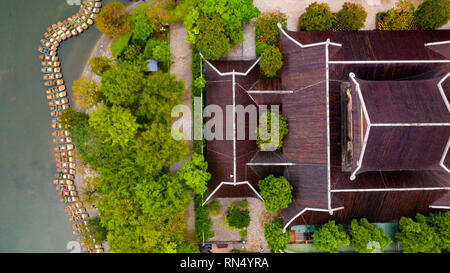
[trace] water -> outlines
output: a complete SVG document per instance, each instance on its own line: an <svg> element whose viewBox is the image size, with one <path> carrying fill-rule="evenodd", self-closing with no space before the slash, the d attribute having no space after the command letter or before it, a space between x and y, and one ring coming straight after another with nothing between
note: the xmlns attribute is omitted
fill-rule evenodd
<svg viewBox="0 0 450 273"><path fill-rule="evenodd" d="M67 243L75 239L72 233L71 225L63 211L64 204L60 203L52 181L56 169L51 134L51 120L45 95L37 48L47 26L74 14L80 6L69 6L65 0L0 0L0 148L0 252L69 252L66 248ZM79 77L92 49L101 34L91 25L81 36L64 41L58 51L66 86L70 87L75 79ZM104 4L112 1L105 0Z"/></svg>

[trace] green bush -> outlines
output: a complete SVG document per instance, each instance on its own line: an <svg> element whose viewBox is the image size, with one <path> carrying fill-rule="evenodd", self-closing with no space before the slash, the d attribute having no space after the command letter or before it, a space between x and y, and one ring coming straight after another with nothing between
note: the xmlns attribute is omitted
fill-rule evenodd
<svg viewBox="0 0 450 273"><path fill-rule="evenodd" d="M278 114L269 110L261 115L259 119L259 123L256 129L257 140L256 142L259 149L264 150L270 150L282 148L283 142L282 140L289 131L288 127L287 118L281 114ZM273 118L278 119L278 128L271 128L272 124L271 119ZM274 137L275 146L274 148L271 142L273 136ZM274 133L278 130L278 134ZM272 130L274 132L272 135Z"/></svg>
<svg viewBox="0 0 450 273"><path fill-rule="evenodd" d="M223 55L227 55L230 51L230 40L227 36L225 31L223 19L217 14L215 14L210 17L206 16L201 16L197 21L198 32L198 36L196 40L196 44L197 49L201 52L206 59L211 60L215 60L219 59Z"/></svg>
<svg viewBox="0 0 450 273"><path fill-rule="evenodd" d="M449 21L450 17L450 0L425 0L418 8L415 14L417 23L420 29L435 29L443 26Z"/></svg>
<svg viewBox="0 0 450 273"><path fill-rule="evenodd" d="M283 64L283 56L280 51L278 47L271 46L266 46L261 54L261 58L259 63L261 70L261 72L263 76L271 78L272 77L276 77Z"/></svg>
<svg viewBox="0 0 450 273"><path fill-rule="evenodd" d="M410 2L401 0L395 4L397 6L389 10L385 13L381 13L377 14L376 26L378 30L411 30L416 29L414 18L414 5Z"/></svg>
<svg viewBox="0 0 450 273"><path fill-rule="evenodd" d="M166 63L170 62L170 47L168 43L167 42L156 46L153 48L152 55L153 59L154 59L159 62Z"/></svg>
<svg viewBox="0 0 450 273"><path fill-rule="evenodd" d="M336 15L336 22L338 30L343 30L348 31L361 29L364 25L367 15L367 13L361 5L353 3L345 2L342 8Z"/></svg>
<svg viewBox="0 0 450 273"><path fill-rule="evenodd" d="M196 239L199 243L205 241L205 242L210 238L214 237L214 233L211 229L212 225L209 216L208 209L206 206L202 206L203 200L202 196L200 195L195 195L194 198L194 203L195 225L195 235Z"/></svg>
<svg viewBox="0 0 450 273"><path fill-rule="evenodd" d="M120 59L123 61L134 64L143 61L142 56L143 58L142 52L143 54L143 48L134 44L130 44L125 50L121 56Z"/></svg>
<svg viewBox="0 0 450 273"><path fill-rule="evenodd" d="M264 201L264 206L269 212L273 213L283 208L287 208L292 201L292 190L293 188L287 179L282 176L276 178L274 175L270 175L263 179L258 181L258 186L260 190L260 194Z"/></svg>
<svg viewBox="0 0 450 273"><path fill-rule="evenodd" d="M221 208L217 200L213 200L208 206L208 210L210 214L214 216L218 216L219 213Z"/></svg>
<svg viewBox="0 0 450 273"><path fill-rule="evenodd" d="M319 4L316 2L314 2L306 8L306 12L301 15L299 19L299 26L300 30L315 31L323 31L330 30L333 26L335 24L335 20L333 15L328 4L324 3Z"/></svg>
<svg viewBox="0 0 450 273"><path fill-rule="evenodd" d="M244 199L244 201L243 199L240 203L240 207L243 209L247 209L248 205L248 201Z"/></svg>
<svg viewBox="0 0 450 273"><path fill-rule="evenodd" d="M110 49L113 57L116 58L118 58L123 51L128 47L129 41L131 37L131 34L126 34L122 36L114 41L113 42Z"/></svg>
<svg viewBox="0 0 450 273"><path fill-rule="evenodd" d="M338 253L338 246L348 246L350 243L350 238L347 233L343 229L343 225L336 225L334 221L330 221L325 224L318 230L313 233L314 247L318 250L334 253Z"/></svg>
<svg viewBox="0 0 450 273"><path fill-rule="evenodd" d="M368 222L368 219L362 218L358 224L358 220L353 219L351 223L351 229L350 233L351 239L351 243L354 249L359 253L370 253L378 250L382 252L385 247L392 243L391 239L386 234L385 236L383 228L378 228L374 225ZM379 244L379 249L373 249L377 246L373 245L370 245L371 242L375 242Z"/></svg>
<svg viewBox="0 0 450 273"><path fill-rule="evenodd" d="M145 13L140 13L138 14L132 14L132 15L128 17L127 21L128 29L130 29L132 33L132 43L143 47L146 43L147 39L149 38L153 31L153 29L148 18Z"/></svg>
<svg viewBox="0 0 450 273"><path fill-rule="evenodd" d="M248 227L248 226L250 222L250 215L248 210L235 207L232 205L229 206L227 210L225 217L227 225L232 228L240 229Z"/></svg>
<svg viewBox="0 0 450 273"><path fill-rule="evenodd" d="M248 235L246 230L245 229L241 229L239 233L241 238L244 239L248 236L246 235Z"/></svg>
<svg viewBox="0 0 450 273"><path fill-rule="evenodd" d="M111 68L111 62L112 60L106 56L103 56L99 57L94 57L89 60L89 64L93 73L94 73L101 76L102 74Z"/></svg>
<svg viewBox="0 0 450 273"><path fill-rule="evenodd" d="M399 222L399 227L400 231L395 235L401 246L404 253L440 253L443 249L450 250L450 211L446 211L445 213L440 212L432 213L427 217L419 213L416 216L416 221L410 218L402 217Z"/></svg>
<svg viewBox="0 0 450 273"><path fill-rule="evenodd" d="M254 24L255 28L256 44L265 44L274 46L279 48L279 30L277 24L280 23L284 29L287 29L287 18L285 14L278 11L274 12L269 12L261 13L256 20Z"/></svg>
<svg viewBox="0 0 450 273"><path fill-rule="evenodd" d="M170 48L167 42L159 39L153 38L152 38L147 41L144 51L144 58L147 59L153 59L154 57L154 49L157 47L165 48L169 48L169 52L170 50Z"/></svg>
<svg viewBox="0 0 450 273"><path fill-rule="evenodd" d="M188 33L186 41L192 42L203 55L208 59L218 59L220 56L229 52L229 48L234 46L243 41L243 23L249 24L251 19L259 15L259 10L253 6L253 0L198 0L197 5L187 4L191 7L188 14L184 18L184 25ZM218 51L216 54L214 50Z"/></svg>
<svg viewBox="0 0 450 273"><path fill-rule="evenodd" d="M275 252L279 252L280 250L284 250L290 239L290 236L288 232L283 233L282 228L282 219L280 218L276 219L271 222L267 223L264 227L264 235L270 249L271 249Z"/></svg>

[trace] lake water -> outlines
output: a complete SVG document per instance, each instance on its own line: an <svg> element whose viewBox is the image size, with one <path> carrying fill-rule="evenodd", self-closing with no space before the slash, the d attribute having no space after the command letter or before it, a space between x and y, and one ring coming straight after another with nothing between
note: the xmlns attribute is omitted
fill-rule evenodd
<svg viewBox="0 0 450 273"><path fill-rule="evenodd" d="M52 181L56 169L51 134L51 120L45 95L37 48L40 44L39 41L48 26L73 15L80 7L67 4L74 1L58 0L0 0L0 155L0 252L69 252L66 248L67 243L76 239L72 234L71 225L63 211L64 204L60 203ZM91 50L101 35L93 25L79 37L63 41L58 51L66 86L70 87L74 79L78 78ZM120 1L126 4L130 1ZM112 1L105 0L104 4Z"/></svg>

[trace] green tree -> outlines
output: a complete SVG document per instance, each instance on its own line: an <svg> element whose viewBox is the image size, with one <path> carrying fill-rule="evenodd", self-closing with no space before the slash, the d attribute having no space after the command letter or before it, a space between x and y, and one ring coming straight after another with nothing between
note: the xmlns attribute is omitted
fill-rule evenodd
<svg viewBox="0 0 450 273"><path fill-rule="evenodd" d="M264 150L271 149L278 149L282 147L283 143L283 138L289 131L288 127L287 118L281 114L278 114L269 110L261 114L258 127L256 129L257 140L256 143L259 148ZM272 118L278 119L278 123L274 125L278 128L272 128ZM276 145L274 148L272 142L272 137Z"/></svg>
<svg viewBox="0 0 450 273"><path fill-rule="evenodd" d="M402 217L399 222L399 227L400 231L396 233L396 237L401 245L403 252L408 253L440 253L442 246L442 241L437 232L433 228L428 225L424 216L420 214L416 215L417 222L410 218Z"/></svg>
<svg viewBox="0 0 450 273"><path fill-rule="evenodd" d="M280 51L278 47L271 46L267 46L262 52L261 57L259 64L261 69L262 75L266 77L276 77L278 72L281 68L283 64L282 60L283 56Z"/></svg>
<svg viewBox="0 0 450 273"><path fill-rule="evenodd" d="M207 205L208 211L211 215L216 216L218 216L219 213L221 208L217 200L214 200L212 201Z"/></svg>
<svg viewBox="0 0 450 273"><path fill-rule="evenodd" d="M114 105L110 107L103 105L90 114L89 124L96 132L105 137L105 142L111 143L113 146L118 144L124 147L132 140L137 132L139 125L136 121L136 117L132 115L129 109Z"/></svg>
<svg viewBox="0 0 450 273"><path fill-rule="evenodd" d="M161 124L152 123L147 130L142 133L140 138L135 141L134 146L136 150L136 164L145 170L149 174L157 174L164 170L169 165L182 160L189 152L186 141L182 140L178 141L172 138L170 128Z"/></svg>
<svg viewBox="0 0 450 273"><path fill-rule="evenodd" d="M431 226L436 232L441 240L442 244L442 248L447 250L448 252L450 249L450 211L446 211L444 212L440 212L430 213L426 220L429 226Z"/></svg>
<svg viewBox="0 0 450 273"><path fill-rule="evenodd" d="M195 230L195 237L198 242L206 242L210 238L214 237L214 233L211 229L212 225L210 220L207 206L202 205L203 201L203 197L197 194L194 196L194 200Z"/></svg>
<svg viewBox="0 0 450 273"><path fill-rule="evenodd" d="M130 44L125 50L122 55L121 57L121 61L127 62L136 66L136 67L140 67L140 64L143 63L143 49L139 46L132 44ZM141 70L143 69L138 68Z"/></svg>
<svg viewBox="0 0 450 273"><path fill-rule="evenodd" d="M63 129L71 131L73 127L79 124L85 124L88 122L88 118L89 118L87 114L79 112L72 108L68 108L68 109L63 110L61 114L58 118L58 124L60 124L62 128Z"/></svg>
<svg viewBox="0 0 450 273"><path fill-rule="evenodd" d="M335 24L335 20L332 13L331 14L330 8L327 3L322 3L318 4L317 2L312 2L306 9L305 13L302 14L299 19L299 25L300 29L304 29L308 31L323 31L330 30L333 26Z"/></svg>
<svg viewBox="0 0 450 273"><path fill-rule="evenodd" d="M116 58L118 58L125 50L128 47L131 36L131 33L127 34L125 34L112 42L110 49L113 57Z"/></svg>
<svg viewBox="0 0 450 273"><path fill-rule="evenodd" d="M211 179L211 174L207 171L208 165L203 156L194 152L190 161L186 161L184 165L181 170L177 173L194 192L196 194L203 194L207 189L207 182Z"/></svg>
<svg viewBox="0 0 450 273"><path fill-rule="evenodd" d="M115 37L119 36L123 34L127 31L127 27L126 23L128 15L126 11L126 7L121 3L117 1L115 1L105 5L97 16L96 19L96 24L95 24L99 31L106 35L110 37Z"/></svg>
<svg viewBox="0 0 450 273"><path fill-rule="evenodd" d="M273 12L265 12L260 14L256 20L254 24L255 28L256 42L258 44L265 44L277 47L279 47L280 38L279 37L279 30L277 24L280 23L283 29L287 30L287 18L285 14L278 11Z"/></svg>
<svg viewBox="0 0 450 273"><path fill-rule="evenodd" d="M171 111L174 106L181 103L180 97L183 93L184 89L184 82L175 80L177 76L166 73L156 72L149 75L147 79L143 81L144 87L140 96L139 97L139 105L137 111L139 115L152 122L157 122L169 124L171 120Z"/></svg>
<svg viewBox="0 0 450 273"><path fill-rule="evenodd" d="M449 21L450 17L450 0L425 0L418 8L415 14L418 26L422 29L435 29L443 26Z"/></svg>
<svg viewBox="0 0 450 273"><path fill-rule="evenodd" d="M246 209L241 209L232 205L230 205L227 209L225 217L225 221L228 226L232 228L240 229L248 227L248 226L250 222L250 215L248 210Z"/></svg>
<svg viewBox="0 0 450 273"><path fill-rule="evenodd" d="M354 30L358 30L362 28L367 17L367 13L361 5L354 3L345 2L342 7L342 8L336 15L336 20L339 30L344 30L349 31Z"/></svg>
<svg viewBox="0 0 450 273"><path fill-rule="evenodd" d="M350 238L346 232L343 229L342 225L336 225L334 221L330 221L323 225L320 230L318 230L313 233L314 247L318 250L334 253L338 253L338 246L348 246L350 243Z"/></svg>
<svg viewBox="0 0 450 273"><path fill-rule="evenodd" d="M102 94L95 80L83 76L79 79L74 81L72 87L73 95L75 103L84 111L85 111L94 106L98 104L102 99Z"/></svg>
<svg viewBox="0 0 450 273"><path fill-rule="evenodd" d="M153 31L153 29L148 18L145 13L140 13L136 14L132 14L132 15L128 17L127 23L128 25L128 29L130 29L132 33L132 43L143 47L146 43L147 39L149 38Z"/></svg>
<svg viewBox="0 0 450 273"><path fill-rule="evenodd" d="M357 219L353 219L351 223L351 229L350 233L351 239L351 243L353 247L357 252L362 253L369 253L374 251L375 245L372 245L369 243L374 242L378 243L380 247L380 251L383 252L383 249L393 242L391 240L387 235L384 234L384 229L375 227L372 223L371 225L366 218L361 218L359 224Z"/></svg>
<svg viewBox="0 0 450 273"><path fill-rule="evenodd" d="M264 225L264 235L270 249L271 249L275 252L286 249L286 247L290 239L290 236L288 232L283 233L282 228L282 219L278 218Z"/></svg>
<svg viewBox="0 0 450 273"><path fill-rule="evenodd" d="M215 60L219 59L223 55L227 55L230 51L230 41L226 34L223 19L217 14L215 14L210 17L206 16L202 16L197 20L197 24L198 32L195 45L199 51L203 54L204 58L211 60Z"/></svg>
<svg viewBox="0 0 450 273"><path fill-rule="evenodd" d="M260 192L261 197L264 199L264 205L267 210L272 213L277 211L282 208L287 208L292 201L292 190L293 188L287 179L282 176L276 177L273 175L268 175L264 180L259 180L258 185Z"/></svg>
<svg viewBox="0 0 450 273"><path fill-rule="evenodd" d="M116 65L106 72L104 74L101 80L101 84L100 89L106 100L106 102L123 106L128 107L132 105L136 102L143 90L145 80L144 73L142 72L140 67L135 65L124 62Z"/></svg>
<svg viewBox="0 0 450 273"><path fill-rule="evenodd" d="M409 30L414 29L414 5L409 1L401 0L397 2L395 7L388 10L385 14L381 15L376 14L378 18L377 23L377 30Z"/></svg>
<svg viewBox="0 0 450 273"><path fill-rule="evenodd" d="M106 56L101 56L99 57L94 57L89 60L89 64L91 68L94 73L101 76L103 73L110 69L112 65L111 64L112 60Z"/></svg>

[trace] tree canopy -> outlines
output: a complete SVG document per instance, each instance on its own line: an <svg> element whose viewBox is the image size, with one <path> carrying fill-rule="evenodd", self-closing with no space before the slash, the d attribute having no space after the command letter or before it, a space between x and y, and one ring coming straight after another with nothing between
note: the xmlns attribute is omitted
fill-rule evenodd
<svg viewBox="0 0 450 273"><path fill-rule="evenodd" d="M126 25L128 15L126 11L126 7L121 3L117 1L109 3L104 6L99 13L96 18L96 24L95 24L99 31L106 35L110 37L115 37L119 36L127 31L127 23Z"/></svg>
<svg viewBox="0 0 450 273"><path fill-rule="evenodd" d="M83 110L85 111L90 108L98 104L102 99L102 94L99 90L98 83L94 80L83 76L79 79L75 80L72 86L73 95L75 103Z"/></svg>
<svg viewBox="0 0 450 273"><path fill-rule="evenodd" d="M312 236L314 241L314 247L315 249L333 253L338 253L338 246L348 246L350 243L350 238L347 233L343 229L343 225L336 225L334 221L330 221L325 224L318 230L314 232Z"/></svg>
<svg viewBox="0 0 450 273"><path fill-rule="evenodd" d="M290 239L290 237L289 232L284 232L283 234L282 227L282 219L278 218L264 225L264 235L270 249L271 249L275 252L286 249L286 247Z"/></svg>
<svg viewBox="0 0 450 273"><path fill-rule="evenodd" d="M193 190L195 194L203 194L207 189L207 182L211 179L211 174L207 170L208 164L203 156L199 154L194 153L191 160L186 162L182 168L178 173L179 176L186 181L186 185L187 185Z"/></svg>
<svg viewBox="0 0 450 273"><path fill-rule="evenodd" d="M261 197L264 199L264 205L267 210L272 213L277 211L282 208L287 208L292 201L292 190L293 188L287 179L281 176L276 178L274 175L268 175L264 180L259 180L258 185L260 192Z"/></svg>
<svg viewBox="0 0 450 273"><path fill-rule="evenodd" d="M385 247L392 243L391 239L386 235L384 233L384 229L375 227L372 223L371 225L366 218L361 218L358 224L358 220L353 219L351 223L351 229L350 233L351 239L351 243L353 247L357 252L362 253L370 253L378 250L382 252Z"/></svg>

